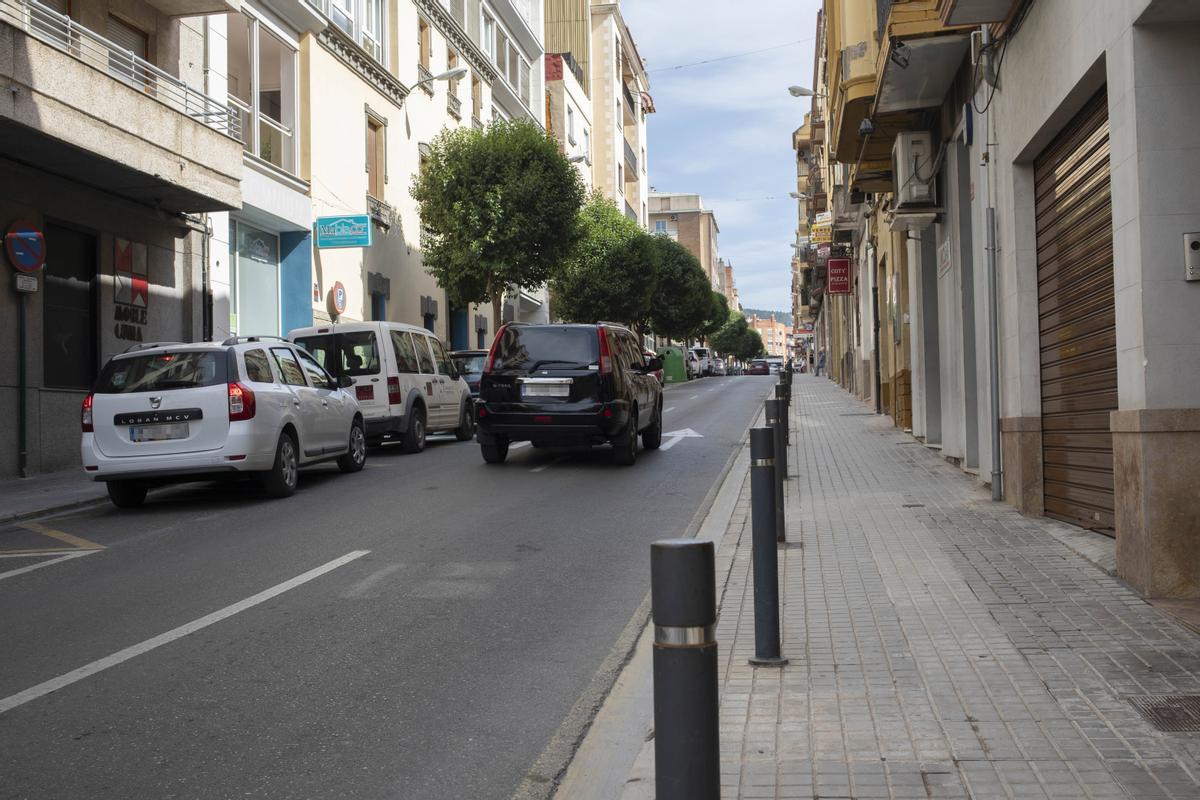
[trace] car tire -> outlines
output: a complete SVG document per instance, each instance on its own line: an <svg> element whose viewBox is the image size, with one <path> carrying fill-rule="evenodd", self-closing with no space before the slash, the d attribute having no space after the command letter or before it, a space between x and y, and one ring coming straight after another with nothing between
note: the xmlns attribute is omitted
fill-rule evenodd
<svg viewBox="0 0 1200 800"><path fill-rule="evenodd" d="M509 442L507 438L503 437L490 437L480 442L481 448L481 453L484 461L489 464L503 464L507 457L509 449Z"/></svg>
<svg viewBox="0 0 1200 800"><path fill-rule="evenodd" d="M411 412L409 424L401 438L401 448L404 453L411 454L423 452L426 442L426 416L424 406L414 406Z"/></svg>
<svg viewBox="0 0 1200 800"><path fill-rule="evenodd" d="M337 464L341 472L349 474L361 471L365 465L367 444L362 421L356 418L352 424L349 436L348 452L337 459Z"/></svg>
<svg viewBox="0 0 1200 800"><path fill-rule="evenodd" d="M662 401L660 399L657 405L654 422L642 432L642 445L645 450L656 450L661 446L663 428L662 411Z"/></svg>
<svg viewBox="0 0 1200 800"><path fill-rule="evenodd" d="M459 427L455 429L454 433L457 441L463 442L468 441L474 438L475 429L474 418L471 409L470 402L464 403L460 416L460 423Z"/></svg>
<svg viewBox="0 0 1200 800"><path fill-rule="evenodd" d="M636 405L631 412L627 430L613 440L615 463L622 466L632 466L636 461L638 445L638 415Z"/></svg>
<svg viewBox="0 0 1200 800"><path fill-rule="evenodd" d="M374 448L381 447L384 442L384 437L371 437L366 439L366 446L369 448Z"/></svg>
<svg viewBox="0 0 1200 800"><path fill-rule="evenodd" d="M270 471L265 474L263 481L264 488L268 496L276 498L288 497L295 493L297 487L299 463L298 446L293 436L285 432L280 435L277 445L274 463Z"/></svg>
<svg viewBox="0 0 1200 800"><path fill-rule="evenodd" d="M106 487L110 501L119 509L130 509L142 506L146 498L148 487L143 483L137 481L120 480L107 482Z"/></svg>

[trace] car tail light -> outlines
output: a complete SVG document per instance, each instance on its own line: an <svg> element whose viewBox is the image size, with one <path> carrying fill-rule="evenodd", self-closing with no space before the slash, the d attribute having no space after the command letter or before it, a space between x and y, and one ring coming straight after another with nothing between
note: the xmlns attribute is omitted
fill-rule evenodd
<svg viewBox="0 0 1200 800"><path fill-rule="evenodd" d="M493 366L497 351L502 337L507 326L503 324L497 332L490 348L483 373L491 373L493 370Z"/></svg>
<svg viewBox="0 0 1200 800"><path fill-rule="evenodd" d="M598 327L599 347L599 373L602 375L612 373L612 359L607 336L606 331L604 327Z"/></svg>
<svg viewBox="0 0 1200 800"><path fill-rule="evenodd" d="M361 401L374 399L374 387L368 384L366 385L358 385L355 387L356 391L356 399ZM389 391L390 389L390 379L389 381Z"/></svg>
<svg viewBox="0 0 1200 800"><path fill-rule="evenodd" d="M83 401L81 411L81 424L82 432L94 432L93 421L93 409L94 395L89 393Z"/></svg>
<svg viewBox="0 0 1200 800"><path fill-rule="evenodd" d="M400 385L398 377L389 377L387 381L388 401L389 404L398 404L402 402Z"/></svg>
<svg viewBox="0 0 1200 800"><path fill-rule="evenodd" d="M252 419L255 415L255 395L250 389L237 382L228 383L229 421L239 421Z"/></svg>

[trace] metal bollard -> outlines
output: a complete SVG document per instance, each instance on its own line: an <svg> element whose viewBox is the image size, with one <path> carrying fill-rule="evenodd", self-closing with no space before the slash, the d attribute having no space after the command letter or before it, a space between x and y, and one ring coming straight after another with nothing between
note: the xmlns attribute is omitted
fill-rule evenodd
<svg viewBox="0 0 1200 800"><path fill-rule="evenodd" d="M712 542L692 539L671 539L654 542L651 547L652 616L655 628L653 659L656 792L657 800L720 800L720 756L719 737L718 650L715 638L716 606L714 551Z"/></svg>
<svg viewBox="0 0 1200 800"><path fill-rule="evenodd" d="M784 507L785 497L785 480L784 463L778 458L778 454L785 452L786 445L783 439L780 418L782 403L775 399L767 399L765 403L765 415L767 426L772 429L773 441L773 453L774 472L776 487L775 510L777 537L778 542L786 541Z"/></svg>
<svg viewBox="0 0 1200 800"><path fill-rule="evenodd" d="M776 399L780 400L780 413L784 435L784 443L790 446L789 410L791 395L790 387L782 383L775 387L775 393ZM786 447L782 454L783 469L786 476L788 472L787 453Z"/></svg>
<svg viewBox="0 0 1200 800"><path fill-rule="evenodd" d="M781 666L788 662L780 656L780 631L778 575L778 555L775 538L775 489L777 485L774 454L775 436L769 428L753 428L750 433L751 457L752 525L755 631L755 656L749 660L752 665Z"/></svg>

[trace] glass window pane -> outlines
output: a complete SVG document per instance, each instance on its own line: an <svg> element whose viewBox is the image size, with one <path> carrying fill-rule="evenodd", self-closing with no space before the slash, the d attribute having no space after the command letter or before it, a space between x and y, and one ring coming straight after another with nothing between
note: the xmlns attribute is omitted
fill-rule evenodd
<svg viewBox="0 0 1200 800"><path fill-rule="evenodd" d="M294 171L294 156L293 135L296 99L294 75L296 52L259 25L259 79L258 96L260 116L258 150L259 157L285 170Z"/></svg>
<svg viewBox="0 0 1200 800"><path fill-rule="evenodd" d="M248 379L254 382L273 383L274 379L267 355L263 350L256 349L245 352L244 358Z"/></svg>
<svg viewBox="0 0 1200 800"><path fill-rule="evenodd" d="M301 364L308 376L310 384L315 387L329 386L330 378L326 372L308 353L301 351L297 351Z"/></svg>
<svg viewBox="0 0 1200 800"><path fill-rule="evenodd" d="M420 335L413 335L413 339L420 366L421 372L428 374L435 374L434 365L428 344L427 337Z"/></svg>
<svg viewBox="0 0 1200 800"><path fill-rule="evenodd" d="M440 340L436 339L429 339L432 345L439 374L448 375L451 373L451 367L450 360L446 351Z"/></svg>
<svg viewBox="0 0 1200 800"><path fill-rule="evenodd" d="M288 348L272 348L272 353L279 368L283 383L290 385L305 386L306 383L303 372L292 351Z"/></svg>
<svg viewBox="0 0 1200 800"><path fill-rule="evenodd" d="M250 149L254 127L252 121L253 94L254 90L252 84L253 74L252 53L253 21L243 14L228 14L227 56L228 60L228 98L240 117L242 141L245 147Z"/></svg>
<svg viewBox="0 0 1200 800"><path fill-rule="evenodd" d="M97 384L96 391L100 393L119 393L159 391L182 388L193 388L211 386L228 382L226 353L209 350L201 352L159 352L149 355L113 359L105 368Z"/></svg>
<svg viewBox="0 0 1200 800"><path fill-rule="evenodd" d="M238 224L237 293L239 299L238 332L243 335L278 335L280 322L279 315L279 289L278 240L274 234L261 231L244 224Z"/></svg>
<svg viewBox="0 0 1200 800"><path fill-rule="evenodd" d="M419 368L416 353L411 338L408 333L392 330L390 335L399 372L408 373L417 373Z"/></svg>

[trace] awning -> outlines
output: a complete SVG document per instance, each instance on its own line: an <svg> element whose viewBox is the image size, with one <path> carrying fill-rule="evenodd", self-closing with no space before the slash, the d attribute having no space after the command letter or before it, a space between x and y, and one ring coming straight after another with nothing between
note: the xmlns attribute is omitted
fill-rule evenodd
<svg viewBox="0 0 1200 800"><path fill-rule="evenodd" d="M969 31L920 38L892 39L875 99L874 114L882 114L941 106L969 47Z"/></svg>

